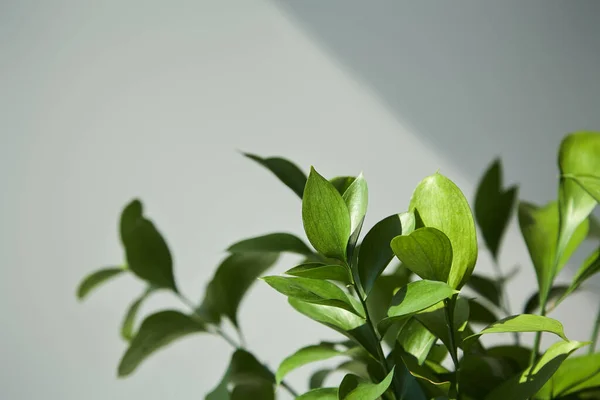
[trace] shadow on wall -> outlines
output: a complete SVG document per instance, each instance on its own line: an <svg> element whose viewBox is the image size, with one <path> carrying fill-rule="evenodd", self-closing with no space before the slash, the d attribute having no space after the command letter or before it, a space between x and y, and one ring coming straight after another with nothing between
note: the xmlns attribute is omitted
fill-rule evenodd
<svg viewBox="0 0 600 400"><path fill-rule="evenodd" d="M600 80L596 78L600 67L600 29L597 24L600 2L519 1L489 2L467 1L457 2L425 2L403 1L371 3L357 0L320 2L310 1L274 0L285 14L362 82L375 92L400 121L414 128L422 140L435 147L438 153L463 171L474 184L485 166L497 155L502 156L508 180L522 184L521 196L542 203L556 196L556 151L563 135L574 130L600 130Z"/></svg>

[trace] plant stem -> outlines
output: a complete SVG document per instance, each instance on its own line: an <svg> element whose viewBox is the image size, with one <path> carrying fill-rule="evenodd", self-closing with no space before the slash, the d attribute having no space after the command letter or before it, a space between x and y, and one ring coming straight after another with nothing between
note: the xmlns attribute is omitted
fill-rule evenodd
<svg viewBox="0 0 600 400"><path fill-rule="evenodd" d="M211 323L211 327L215 330L213 331L222 338L235 349L245 349L245 344L239 344L218 326ZM194 315L201 318L203 317L197 312L196 307L189 299L180 293L176 293L177 297L187 306L188 306ZM294 398L300 395L290 386L285 381L281 381L280 385L288 391ZM262 365L267 368L274 377L276 375L263 363ZM243 343L243 338L240 331L240 337Z"/></svg>
<svg viewBox="0 0 600 400"><path fill-rule="evenodd" d="M460 399L459 390L459 384L460 370L457 349L454 326L454 309L456 301L456 296L455 296L448 300L448 299L444 301L445 307L444 306L449 338L449 342L450 347L449 351L452 359L455 366L455 379L451 386L449 395L451 399Z"/></svg>
<svg viewBox="0 0 600 400"><path fill-rule="evenodd" d="M590 355L594 353L597 345L598 339L598 337L600 333L600 309L599 307L597 316L595 322L592 334L590 347L588 351Z"/></svg>

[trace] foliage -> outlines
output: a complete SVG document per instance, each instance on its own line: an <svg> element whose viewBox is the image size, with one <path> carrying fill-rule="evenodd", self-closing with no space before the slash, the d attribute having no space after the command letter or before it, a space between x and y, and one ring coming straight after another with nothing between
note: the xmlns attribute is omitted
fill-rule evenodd
<svg viewBox="0 0 600 400"><path fill-rule="evenodd" d="M541 207L519 199L516 185L504 189L500 159L495 160L484 174L476 192L473 210L460 189L447 177L438 172L422 180L415 189L408 210L380 219L360 240L368 204L368 186L364 175L326 178L311 167L308 176L292 162L278 157L245 156L266 168L301 198L301 214L307 241L287 232L264 234L231 244L198 305L185 298L176 283L169 246L152 221L145 216L141 201L135 199L123 209L118 227L125 255L124 266L106 267L85 277L76 293L80 300L118 276L133 274L147 285L126 311L120 333L129 345L117 369L120 377L134 373L146 358L180 338L197 333L220 336L233 346L230 365L205 399L273 399L283 389L299 399L424 400L460 399L467 400L583 399L600 398L600 354L595 350L600 322L600 311L589 342L568 339L561 323L547 314L600 270L599 224L590 215L600 199L600 133L580 132L567 135L559 147L558 198ZM270 369L245 348L237 314L240 304L257 277L285 296L295 311L344 335L339 342L310 343L282 360L277 369ZM505 272L499 263L502 241L515 207L518 211L518 222L539 284L521 314L512 313L506 297L507 285L515 272ZM136 320L141 304L158 290L171 292L190 308L188 312L162 310L146 317L139 325ZM569 285L556 285L557 276L586 237L599 245L585 260ZM300 367L332 358L344 359L336 368L317 369L304 390L296 392L284 379ZM477 226L497 273L494 277L474 273L478 254ZM276 263L283 252L302 257L282 275L263 276ZM512 343L485 347L479 339L486 334L508 334ZM544 352L540 352L540 337L543 332L555 334L556 341ZM335 370L347 373L336 385L322 387L326 378ZM533 348L521 343L521 332L536 332ZM588 345L588 355L569 356ZM226 318L236 330L230 333L223 323Z"/></svg>

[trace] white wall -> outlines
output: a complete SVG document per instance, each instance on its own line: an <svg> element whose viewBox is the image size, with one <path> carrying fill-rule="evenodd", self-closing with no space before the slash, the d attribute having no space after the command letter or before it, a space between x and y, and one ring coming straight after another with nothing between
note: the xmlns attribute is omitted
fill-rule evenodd
<svg viewBox="0 0 600 400"><path fill-rule="evenodd" d="M516 162L507 165L508 181L533 185L523 192L541 202L554 192L554 150L565 130L600 127L597 44L579 31L591 6L580 1L570 9L522 7L517 3L504 3L496 21L485 9L465 2L465 13L442 14L407 2L400 9L368 8L357 3L330 2L327 9L316 8L316 2L210 2L110 1L90 3L67 1L4 1L0 6L0 105L2 201L1 224L0 312L4 320L0 334L0 397L4 399L131 399L198 398L218 381L229 357L229 348L217 338L203 336L187 339L152 357L128 380L115 380L116 366L125 346L117 335L124 308L142 289L141 283L127 277L96 293L82 306L75 301L74 290L81 277L98 267L122 261L115 226L120 208L135 195L144 199L148 212L166 236L176 257L176 276L187 297L200 299L204 286L228 244L243 237L280 230L301 233L300 204L293 193L237 153L236 148L265 155L284 155L307 168L311 163L328 176L364 172L369 181L371 198L367 227L388 214L404 210L416 183L439 168L471 197L481 168L498 152ZM284 298L258 283L241 309L241 320L251 349L273 366L300 346L337 335L291 312ZM471 32L492 53L499 37L507 34L500 21L514 22L505 51L514 54L513 62L546 62L536 49L545 48L558 67L547 74L522 69L507 59L503 65L475 66L464 53L460 17L489 17L489 29ZM513 223L501 260L508 266L519 263L525 266L510 295L516 309L530 293L533 276L523 244ZM575 300L576 314L566 307L558 312L572 338L587 339L590 325L584 314L595 310L598 297L583 293ZM499 120L512 121L512 104L518 108L520 122L511 135L481 136ZM440 50L436 68L407 62L429 47ZM145 304L144 313L167 306L181 306L166 294ZM542 152L527 140L540 140L541 127L549 128ZM460 83L452 80L463 65L484 75L462 74ZM289 379L298 388L306 383L306 369ZM568 74L576 55L583 55L576 77ZM489 271L489 257L482 251L480 271ZM554 90L561 71L571 77ZM277 267L279 272L296 261L290 257ZM589 35L598 35L597 26L585 26ZM542 93L526 90L532 80ZM390 100L386 85L394 89L396 102ZM356 49L355 58L346 56L348 49ZM535 105L544 100L543 114ZM547 22L565 21L559 28ZM393 47L394 40L410 45ZM445 99L451 114L436 95ZM404 33L390 28L403 25ZM460 135L467 130L472 141ZM368 45L380 41L379 49Z"/></svg>

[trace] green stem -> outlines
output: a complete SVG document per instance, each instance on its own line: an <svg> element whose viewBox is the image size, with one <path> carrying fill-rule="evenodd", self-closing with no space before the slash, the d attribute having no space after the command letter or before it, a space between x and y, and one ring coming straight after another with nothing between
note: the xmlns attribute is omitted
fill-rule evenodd
<svg viewBox="0 0 600 400"><path fill-rule="evenodd" d="M451 399L460 399L459 388L460 371L454 325L454 309L456 301L456 297L452 297L452 299L448 299L444 301L445 307L444 306L449 338L449 351L455 367L455 379L452 384L449 395Z"/></svg>
<svg viewBox="0 0 600 400"><path fill-rule="evenodd" d="M210 325L214 330L214 332L222 338L235 349L244 349L245 345L239 344L219 327L220 326L214 325ZM189 307L193 314L197 317L202 318L202 316L197 312L196 307L189 299L180 293L176 293L177 297L187 306ZM281 381L280 385L284 388L294 397L298 397L300 395L290 386L285 381ZM275 375L263 362L263 366L265 366L274 377ZM241 332L239 332L242 339L243 341L243 337L241 336Z"/></svg>
<svg viewBox="0 0 600 400"><path fill-rule="evenodd" d="M600 333L600 309L599 307L597 316L595 322L592 334L590 347L588 351L590 355L594 353L597 345L598 339L598 337Z"/></svg>

